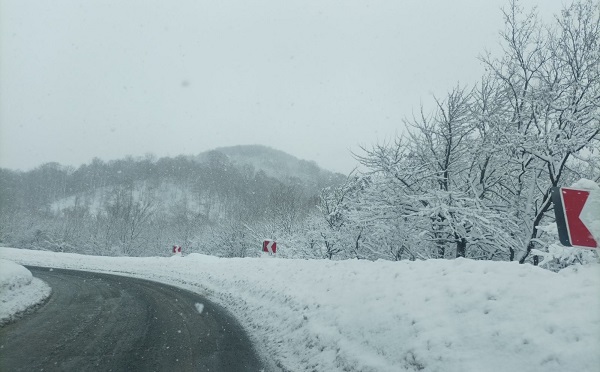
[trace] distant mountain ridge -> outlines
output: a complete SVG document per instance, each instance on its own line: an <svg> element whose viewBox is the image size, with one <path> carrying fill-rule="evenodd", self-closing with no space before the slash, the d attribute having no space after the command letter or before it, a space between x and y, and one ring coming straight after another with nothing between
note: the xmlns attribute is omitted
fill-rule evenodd
<svg viewBox="0 0 600 372"><path fill-rule="evenodd" d="M225 256L244 256L247 249L265 236L289 235L301 227L309 216L316 213L321 189L338 185L345 180L344 176L319 168L316 163L298 159L282 151L256 145L220 148L192 156L124 158L106 161L97 158L76 168L49 162L27 172L13 171L0 168L0 243L22 247L94 254L127 255L147 255L163 251L173 243L209 252L213 246L223 247Z"/></svg>
<svg viewBox="0 0 600 372"><path fill-rule="evenodd" d="M198 154L194 159L200 162L207 162L211 153L218 153L226 155L229 161L236 166L250 166L255 172L262 171L268 176L275 178L286 184L293 184L299 182L308 187L313 191L334 184L339 184L344 181L345 177L344 175L326 170L318 166L316 162L299 159L283 151L262 145L236 145L238 146L222 147Z"/></svg>

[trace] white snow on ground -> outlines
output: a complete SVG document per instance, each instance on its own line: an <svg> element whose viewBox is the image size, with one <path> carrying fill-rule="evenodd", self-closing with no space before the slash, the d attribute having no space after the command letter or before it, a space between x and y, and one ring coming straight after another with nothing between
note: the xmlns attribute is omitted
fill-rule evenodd
<svg viewBox="0 0 600 372"><path fill-rule="evenodd" d="M24 267L14 262L0 258L0 325L13 320L18 314L43 301L50 295L51 291L50 287L45 283L39 279L32 276L31 272Z"/></svg>
<svg viewBox="0 0 600 372"><path fill-rule="evenodd" d="M416 262L299 260L272 258L223 259L195 254L182 257L119 258L0 248L0 256L25 264L108 272L150 279L179 286L204 295L229 309L243 324L261 352L286 370L295 371L537 371L598 371L600 364L600 265L578 266L555 273L536 267L505 262L473 261L465 259L420 261Z"/></svg>

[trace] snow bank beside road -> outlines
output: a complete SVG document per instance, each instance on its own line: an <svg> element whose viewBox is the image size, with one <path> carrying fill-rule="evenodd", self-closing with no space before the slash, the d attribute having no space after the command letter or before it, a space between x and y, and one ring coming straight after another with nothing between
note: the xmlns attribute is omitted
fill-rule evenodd
<svg viewBox="0 0 600 372"><path fill-rule="evenodd" d="M33 277L30 271L18 264L8 260L0 259L0 325L4 324L14 319L17 315L33 306L42 302L50 295L51 291L49 286L39 279Z"/></svg>
<svg viewBox="0 0 600 372"><path fill-rule="evenodd" d="M0 255L22 263L117 273L160 281L198 292L227 307L245 326L261 351L278 364L291 371L524 371L597 371L600 360L600 265L572 268L555 273L532 266L513 263L474 261L464 259L423 261L419 262L295 260L262 258L224 259L194 254L183 257L161 258L115 258L1 248Z"/></svg>

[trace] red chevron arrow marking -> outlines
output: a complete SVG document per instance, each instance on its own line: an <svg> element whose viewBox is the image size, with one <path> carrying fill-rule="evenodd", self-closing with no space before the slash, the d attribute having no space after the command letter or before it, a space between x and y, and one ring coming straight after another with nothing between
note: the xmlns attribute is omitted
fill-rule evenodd
<svg viewBox="0 0 600 372"><path fill-rule="evenodd" d="M587 227L580 219L580 215L589 197L589 191L565 188L561 188L561 196L564 208L564 212L569 238L570 242L574 246L597 248L598 244Z"/></svg>

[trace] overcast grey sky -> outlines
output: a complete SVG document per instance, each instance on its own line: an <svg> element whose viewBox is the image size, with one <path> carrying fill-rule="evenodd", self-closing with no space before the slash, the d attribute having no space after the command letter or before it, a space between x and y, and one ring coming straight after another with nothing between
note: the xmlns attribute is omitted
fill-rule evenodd
<svg viewBox="0 0 600 372"><path fill-rule="evenodd" d="M96 157L108 160L126 156L196 154L216 147L243 144L264 144L317 163L325 168L346 173L356 165L350 151L392 138L403 129L402 120L422 103L428 104L432 94L442 95L459 82L472 85L484 71L476 57L486 49L497 49L499 31L503 26L500 8L508 3L503 0L413 0L392 1L304 0L188 0L168 1L130 0L0 0L0 167L26 170L50 161L77 166ZM561 10L561 0L526 0L526 9L536 4L544 18Z"/></svg>

